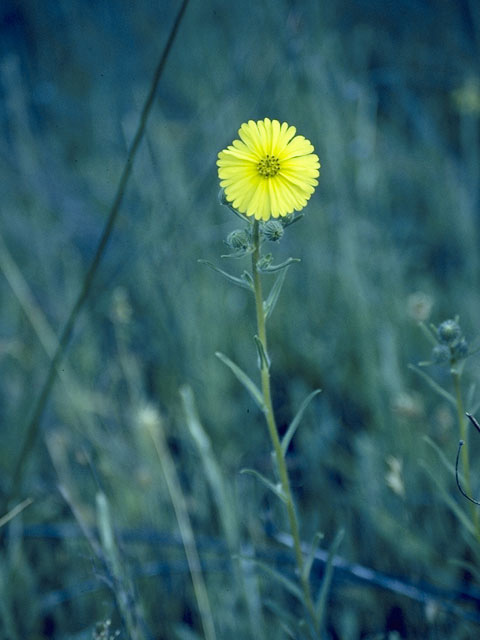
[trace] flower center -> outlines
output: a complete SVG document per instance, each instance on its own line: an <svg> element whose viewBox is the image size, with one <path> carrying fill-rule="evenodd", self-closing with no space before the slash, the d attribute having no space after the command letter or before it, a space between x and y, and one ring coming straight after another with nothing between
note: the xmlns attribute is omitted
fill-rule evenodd
<svg viewBox="0 0 480 640"><path fill-rule="evenodd" d="M264 177L272 177L276 175L280 169L280 162L275 156L267 154L264 158L261 159L257 166L258 173Z"/></svg>

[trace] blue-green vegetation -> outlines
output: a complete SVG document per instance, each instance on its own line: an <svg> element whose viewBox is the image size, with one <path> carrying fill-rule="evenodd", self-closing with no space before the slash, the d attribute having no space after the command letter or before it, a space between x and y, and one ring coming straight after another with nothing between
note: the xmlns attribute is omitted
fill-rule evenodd
<svg viewBox="0 0 480 640"><path fill-rule="evenodd" d="M475 1L263 0L262 3L190 0L159 84L112 236L77 321L41 421L41 429L12 489L12 478L58 339L79 293L110 210L151 83L181 0L116 2L6 0L0 4L0 639L273 639L314 637L305 617L263 414L243 383L225 366L226 357L258 384L255 308L247 275L251 256L221 260L240 220L218 201L217 152L233 141L242 122L268 117L291 123L313 143L322 166L316 190L301 219L271 248L276 265L293 257L267 325L273 404L281 437L301 410L304 413L288 436L287 464L324 640L471 639L480 635L479 508L461 495L454 480L458 439L468 439L464 412L480 415L480 8ZM462 487L480 500L480 437L471 426L469 444L461 450ZM464 343L428 328L458 317ZM206 261L234 275L240 288L198 260ZM278 274L262 274L266 297Z"/></svg>

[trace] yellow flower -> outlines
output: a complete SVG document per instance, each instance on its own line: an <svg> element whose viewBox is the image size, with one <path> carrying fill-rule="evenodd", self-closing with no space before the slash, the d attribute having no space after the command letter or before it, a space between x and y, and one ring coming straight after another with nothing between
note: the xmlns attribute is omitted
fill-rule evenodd
<svg viewBox="0 0 480 640"><path fill-rule="evenodd" d="M226 199L239 212L265 221L272 217L284 216L305 207L318 182L320 163L312 144L302 136L296 135L296 128L287 124L267 118L255 122L251 120L241 125L238 133L240 140L234 140L232 144L218 154L217 162L220 185L224 190Z"/></svg>

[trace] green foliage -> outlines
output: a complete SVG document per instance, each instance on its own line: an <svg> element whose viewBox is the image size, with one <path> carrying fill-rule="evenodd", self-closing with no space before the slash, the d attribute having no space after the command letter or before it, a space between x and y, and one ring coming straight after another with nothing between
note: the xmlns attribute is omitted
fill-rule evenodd
<svg viewBox="0 0 480 640"><path fill-rule="evenodd" d="M155 638L200 638L204 634L174 508L149 431L161 424L192 525L218 638L275 640L309 633L296 627L302 615L288 561L283 562L270 531L286 530L281 501L239 470L250 466L263 478L273 477L268 437L254 401L262 400L253 373L255 325L250 281L243 273L250 256L228 262L228 273L216 265L225 239L239 220L217 201L216 153L232 140L242 122L267 116L289 121L313 142L322 164L319 185L301 220L288 228L274 249L278 272L265 302L268 319L274 405L281 428L304 541L321 529L325 548L331 548L341 527L346 532L338 553L352 563L446 592L478 587L478 550L470 508L456 490L453 466L459 437L453 388L447 365L412 371L407 365L431 359L431 348L417 323L439 323L458 314L472 350L461 375L466 412L478 407L479 360L476 351L480 263L478 223L479 150L478 47L480 17L475 3L294 2L290 0L239 3L191 2L169 59L112 238L58 376L17 504L8 505L0 517L33 500L4 524L0 573L0 638L92 639L94 632L127 635L128 624ZM0 276L2 281L0 315L1 491L6 492L31 411L66 319L80 289L110 207L157 60L179 6L177 2L58 3L48 0L39 12L32 2L7 3L0 10L1 154ZM478 623L456 614L475 612L468 601L457 602L457 612L349 577L316 559L310 573L321 599L325 638L469 638L478 635ZM470 440L472 495L478 497L480 440L474 431ZM205 258L226 280L197 263ZM304 410L318 387L322 395ZM290 255L302 258L292 269ZM214 358L218 349L231 357Z"/></svg>

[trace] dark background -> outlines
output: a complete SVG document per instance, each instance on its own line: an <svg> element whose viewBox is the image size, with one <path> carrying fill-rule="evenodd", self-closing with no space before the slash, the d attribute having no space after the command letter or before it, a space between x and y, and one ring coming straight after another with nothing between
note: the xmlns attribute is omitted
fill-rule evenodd
<svg viewBox="0 0 480 640"><path fill-rule="evenodd" d="M478 624L462 617L475 611L475 600L454 601L456 591L477 588L478 543L471 531L472 512L456 490L452 468L459 436L454 406L407 366L430 358L431 346L418 326L418 319L437 324L458 314L472 352L478 343L479 237L478 230L480 79L479 71L480 5L474 1L304 1L190 2L165 70L117 223L42 422L42 433L25 470L20 496L35 502L5 527L0 558L0 627L3 638L91 638L97 622L108 620L128 638L118 603L124 589L145 638L200 638L202 627L160 460L144 427L151 424L165 432L197 538L218 637L252 638L262 639L287 637L281 611L301 615L292 597L258 567L248 569L248 606L224 545L252 544L289 576L271 532L286 529L281 510L262 485L238 472L247 466L271 475L268 437L259 413L243 388L213 355L219 349L256 377L252 300L196 260L205 258L239 275L249 262L222 261L223 240L239 221L217 200L216 154L236 137L241 122L268 117L287 121L313 142L322 164L319 185L301 220L274 249L278 261L293 256L303 260L291 268L269 328L274 404L283 431L306 395L319 386L323 391L307 411L288 456L304 540L321 531L326 549L342 527L346 532L338 553L347 560L421 586L422 602L336 571L327 603L325 638L476 638ZM60 330L75 300L104 225L154 71L180 2L4 1L0 6L0 488L5 493ZM95 497L100 489L107 496L123 580L116 584L80 529L102 524ZM191 387L212 450L200 451L178 394L183 384ZM466 360L462 380L465 410L476 411L478 355ZM448 365L424 370L451 392ZM471 443L473 490L478 489L478 447ZM324 568L314 566L317 587ZM446 611L445 602L456 603L456 613Z"/></svg>

